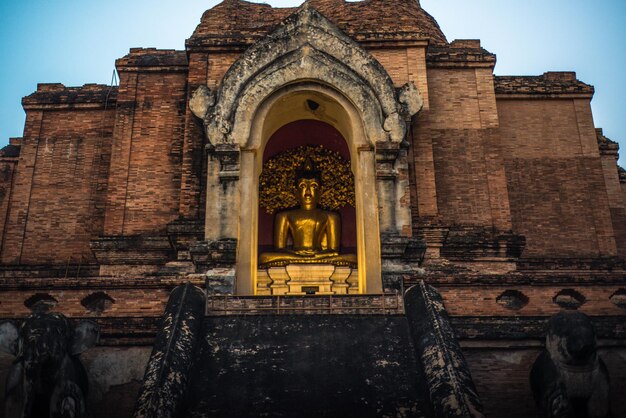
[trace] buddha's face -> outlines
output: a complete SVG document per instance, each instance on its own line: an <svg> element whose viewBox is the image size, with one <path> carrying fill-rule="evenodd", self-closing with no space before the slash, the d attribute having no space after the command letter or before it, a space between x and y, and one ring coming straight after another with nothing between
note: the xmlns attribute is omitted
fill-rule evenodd
<svg viewBox="0 0 626 418"><path fill-rule="evenodd" d="M317 179L303 179L298 179L297 188L297 197L300 204L302 208L307 209L312 209L316 208L318 202L320 189L320 185Z"/></svg>

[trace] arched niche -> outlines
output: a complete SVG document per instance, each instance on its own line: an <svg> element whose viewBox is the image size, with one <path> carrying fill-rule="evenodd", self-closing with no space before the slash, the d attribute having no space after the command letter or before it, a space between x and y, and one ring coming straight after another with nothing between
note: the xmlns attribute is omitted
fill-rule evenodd
<svg viewBox="0 0 626 418"><path fill-rule="evenodd" d="M239 206L236 275L236 293L241 294L254 294L257 270L259 225L258 200L258 181L262 168L264 151L270 138L281 128L291 123L302 120L312 120L326 123L338 131L345 140L355 180L355 202L356 246L358 261L359 293L378 293L382 291L381 273L380 242L378 223L378 204L376 191L375 156L373 144L367 139L360 113L345 97L330 87L310 82L288 85L274 93L261 104L251 121L250 136L245 146L241 148L240 175L240 201ZM306 104L309 99L319 105L315 112Z"/></svg>
<svg viewBox="0 0 626 418"><path fill-rule="evenodd" d="M285 124L271 135L263 151L263 164L285 152L294 150L304 146L320 146L339 155L347 162L351 162L350 153L345 138L338 130L328 123L308 118L298 120ZM341 249L343 253L356 253L357 244L356 229L356 208L348 204L337 210L341 220ZM258 214L258 222L259 228L258 235L259 253L273 251L274 214L268 213L268 210L259 205ZM296 104L300 106L306 106L310 112L325 113L324 105L309 98ZM353 189L354 185L353 178L347 186ZM328 186L324 185L322 190L326 191Z"/></svg>
<svg viewBox="0 0 626 418"><path fill-rule="evenodd" d="M278 129L294 121L309 119L327 123L341 133L349 149L352 170L355 176L357 241L359 287L360 293L377 293L382 291L381 274L381 240L385 239L386 257L396 257L398 243L406 242L412 231L405 146L406 123L422 107L422 98L411 81L397 90L381 63L305 2L303 7L283 21L274 32L248 48L226 73L217 91L210 91L207 86L200 86L191 97L189 105L193 113L203 121L208 148L205 231L205 239L212 247L211 253L202 256L214 260L219 268L232 260L232 248L236 245L236 266L229 274L236 274L235 289L236 294L254 294L258 241L258 179L262 166L263 152L268 140ZM320 104L319 111L313 112L303 104L308 99Z"/></svg>

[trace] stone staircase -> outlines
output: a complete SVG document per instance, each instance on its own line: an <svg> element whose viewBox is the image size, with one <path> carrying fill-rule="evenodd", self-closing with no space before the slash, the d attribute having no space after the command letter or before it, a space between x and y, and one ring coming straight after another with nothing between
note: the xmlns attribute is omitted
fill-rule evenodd
<svg viewBox="0 0 626 418"><path fill-rule="evenodd" d="M440 295L435 289L422 282L406 291L405 296L371 295L332 297L326 301L317 296L270 300L254 297L209 299L209 304L202 290L188 283L173 290L163 316L135 409L134 417L258 417L349 417L356 416L476 418L483 417L482 408L468 369L451 327Z"/></svg>
<svg viewBox="0 0 626 418"><path fill-rule="evenodd" d="M428 415L428 394L416 360L406 317L402 316L364 315L264 315L258 316L229 316L205 318L188 390L187 415L192 417L239 416L301 417L306 416L392 416L420 417Z"/></svg>

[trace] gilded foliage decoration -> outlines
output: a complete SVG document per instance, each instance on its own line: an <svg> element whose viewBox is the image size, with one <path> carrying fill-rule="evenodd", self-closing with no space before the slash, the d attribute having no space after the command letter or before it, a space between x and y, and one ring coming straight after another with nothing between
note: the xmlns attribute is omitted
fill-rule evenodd
<svg viewBox="0 0 626 418"><path fill-rule="evenodd" d="M316 169L321 172L322 188L319 205L324 210L337 210L347 205L354 207L355 203L354 184L354 179L349 163L338 152L330 150L320 145L315 146L307 145L285 151L278 154L266 161L259 179L259 199L260 205L267 213L272 214L278 211L298 206L296 195L295 178L297 169L302 166L307 156L311 159Z"/></svg>

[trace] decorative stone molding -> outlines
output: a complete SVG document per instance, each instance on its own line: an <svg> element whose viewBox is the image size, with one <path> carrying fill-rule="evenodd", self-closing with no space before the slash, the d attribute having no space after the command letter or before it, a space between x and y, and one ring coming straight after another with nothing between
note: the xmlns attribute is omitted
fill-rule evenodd
<svg viewBox="0 0 626 418"><path fill-rule="evenodd" d="M201 269L206 269L210 267L229 267L235 264L236 258L236 250L237 242L233 239L222 239L222 240L198 242L190 247L190 255L192 260L197 267Z"/></svg>
<svg viewBox="0 0 626 418"><path fill-rule="evenodd" d="M553 298L553 302L561 307L565 309L576 310L585 303L586 299L582 294L573 289L563 289Z"/></svg>
<svg viewBox="0 0 626 418"><path fill-rule="evenodd" d="M189 259L181 253L188 252L190 246L202 240L203 236L203 222L196 219L191 220L185 219L178 219L169 223L166 229L169 241L171 242L175 250L178 252L177 257L178 260L185 259Z"/></svg>
<svg viewBox="0 0 626 418"><path fill-rule="evenodd" d="M212 146L222 143L233 143L248 135L235 135L237 115L241 107L252 109L258 106L241 99L250 96L261 100L278 86L299 80L308 79L320 80L344 92L350 92L354 103L366 114L370 108L376 109L379 114L365 120L366 124L379 123L378 129L383 128L387 140L401 142L406 134L406 121L423 107L423 100L418 90L412 82L406 84L397 93L389 75L378 61L314 9L306 3L301 9L283 21L276 31L252 46L232 65L225 75L217 92L213 93L207 86L199 86L191 97L189 104L191 111L204 122L206 136Z"/></svg>
<svg viewBox="0 0 626 418"><path fill-rule="evenodd" d="M381 257L384 259L398 259L405 262L421 262L425 254L426 248L425 242L416 237L409 237L397 235L383 234L381 238Z"/></svg>
<svg viewBox="0 0 626 418"><path fill-rule="evenodd" d="M525 237L510 231L500 231L494 228L489 228L470 226L452 226L449 230L443 245L441 253L447 259L459 261L469 261L479 258L497 258L514 260L520 257L525 246Z"/></svg>
<svg viewBox="0 0 626 418"><path fill-rule="evenodd" d="M395 167L395 162L399 154L400 148L400 144L396 142L380 141L376 143L376 176L378 180L388 180L395 181L398 173Z"/></svg>
<svg viewBox="0 0 626 418"><path fill-rule="evenodd" d="M520 310L529 303L529 298L523 293L517 290L509 289L500 294L496 299L497 303L507 309L512 310Z"/></svg>
<svg viewBox="0 0 626 418"><path fill-rule="evenodd" d="M239 150L237 145L233 144L220 143L215 146L207 145L207 151L216 157L220 164L218 176L221 182L234 181L238 180L240 175L240 165Z"/></svg>
<svg viewBox="0 0 626 418"><path fill-rule="evenodd" d="M176 257L169 239L166 235L133 235L131 236L103 236L91 241L90 246L100 266L100 275L119 275L153 273L157 271L166 263ZM134 268L123 267L130 265Z"/></svg>

